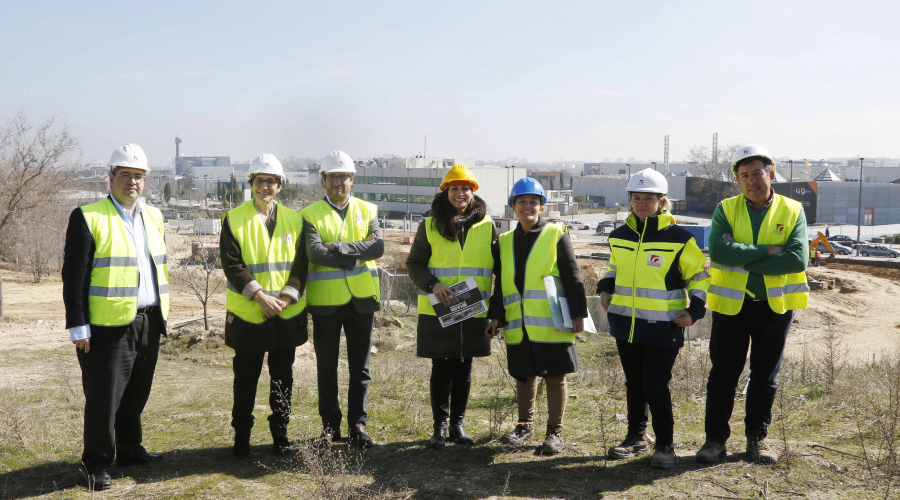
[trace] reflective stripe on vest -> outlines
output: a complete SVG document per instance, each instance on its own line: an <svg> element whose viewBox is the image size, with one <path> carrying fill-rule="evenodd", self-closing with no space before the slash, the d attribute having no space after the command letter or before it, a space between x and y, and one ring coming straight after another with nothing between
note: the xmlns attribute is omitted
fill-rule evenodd
<svg viewBox="0 0 900 500"><path fill-rule="evenodd" d="M515 284L515 256L513 247L514 231L505 232L499 238L502 272L500 277L504 294L503 300L507 325L504 328L504 338L507 344L520 344L524 338L523 324L531 342L541 343L574 343L575 333L556 331L553 322L543 280L543 276L559 276L557 261L557 244L565 229L562 225L548 223L542 230L529 253L525 267L524 291L520 293Z"/></svg>
<svg viewBox="0 0 900 500"><path fill-rule="evenodd" d="M610 263L616 282L607 313L626 316L631 323L628 341L633 343L637 319L654 322L671 320L687 308L689 294L705 299L706 291L701 288L687 290L693 281L702 282L708 275L702 269L706 259L699 251L693 252L686 251L686 245L697 245L690 240L686 243L667 241L644 241L644 233L636 230L638 220L632 213L626 221L627 229L634 231L638 236L637 241L620 237L610 238L611 258ZM679 262L688 268L702 270L680 281L684 287L668 291L665 279L673 270L681 274L681 270L677 268ZM659 232L675 223L675 218L666 212L657 216L657 225ZM675 254L679 256L678 260L674 259Z"/></svg>
<svg viewBox="0 0 900 500"><path fill-rule="evenodd" d="M334 306L346 304L353 298L373 298L380 302L380 282L374 261L366 261L349 271L329 267L310 262L306 288L307 302L312 306ZM350 197L345 217L341 219L340 215L326 200L321 200L301 211L301 217L315 227L321 238L322 243L365 241L368 236L369 224L377 215L377 206L354 197Z"/></svg>
<svg viewBox="0 0 900 500"><path fill-rule="evenodd" d="M712 279L708 292L709 299L708 306L713 311L728 315L737 315L742 307L749 275L746 270L722 265L712 262L710 268ZM774 193L770 207L760 227L756 243L762 245L786 245L803 207L798 202ZM788 310L807 308L809 290L805 272L780 275L763 275L769 307L776 313L782 314ZM733 237L737 243L754 244L751 224L747 205L743 194L721 201L723 211L734 232Z"/></svg>
<svg viewBox="0 0 900 500"><path fill-rule="evenodd" d="M462 249L458 241L450 241L440 235L434 226L432 216L424 219L428 241L431 246L431 256L428 262L428 270L440 283L449 286L471 277L474 279L484 300L489 300L494 262L490 248L493 231L493 220L486 215L482 220L470 227ZM419 314L436 315L425 291L419 290L418 303ZM474 317L487 317L486 311Z"/></svg>
<svg viewBox="0 0 900 500"><path fill-rule="evenodd" d="M100 201L81 207L82 213L94 239L95 251L93 256L88 294L89 320L91 325L116 326L131 324L137 313L138 279L138 259L136 250L112 201L108 197ZM168 320L169 306L169 288L163 218L158 209L142 204L141 211L147 249L155 270L161 312L164 320Z"/></svg>
<svg viewBox="0 0 900 500"><path fill-rule="evenodd" d="M279 298L288 281L296 253L296 247L302 235L302 219L298 213L277 203L275 228L271 238L264 219L251 200L229 211L226 220L233 235L241 250L241 260L262 288L264 294ZM254 300L249 300L229 282L226 287L226 309L247 322L255 324L263 323L265 318L260 305ZM285 319L291 318L302 312L307 305L303 297L299 297L299 301L282 309L279 316Z"/></svg>

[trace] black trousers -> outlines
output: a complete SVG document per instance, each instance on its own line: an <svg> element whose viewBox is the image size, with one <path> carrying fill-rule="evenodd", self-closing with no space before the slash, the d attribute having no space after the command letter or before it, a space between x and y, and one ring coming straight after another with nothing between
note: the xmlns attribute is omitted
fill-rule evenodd
<svg viewBox="0 0 900 500"><path fill-rule="evenodd" d="M649 412L653 417L652 425L658 446L672 445L674 437L674 422L669 384L672 376L672 370L680 348L667 346L632 344L622 340L616 340L619 355L625 376L627 408L628 435L641 436L646 432Z"/></svg>
<svg viewBox="0 0 900 500"><path fill-rule="evenodd" d="M257 387L262 368L265 351L255 351L236 350L233 360L234 384L234 400L231 424L237 434L249 434L254 422L253 410L255 406ZM291 347L268 352L268 364L270 379L269 405L273 413L268 418L273 434L279 429L283 432L290 420L293 377L292 366L295 359L295 348Z"/></svg>
<svg viewBox="0 0 900 500"><path fill-rule="evenodd" d="M461 424L465 415L471 384L472 356L461 359L451 358L432 358L432 370L430 378L430 394L433 417L435 421L445 421L449 416L451 425Z"/></svg>
<svg viewBox="0 0 900 500"><path fill-rule="evenodd" d="M319 402L319 413L324 427L339 432L343 416L338 399L338 362L340 347L340 336L342 329L346 338L349 373L348 402L348 425L351 430L358 424L367 425L366 405L368 388L370 383L369 364L374 313L358 313L351 302L339 307L335 313L330 315L313 315L313 335L317 366L317 379Z"/></svg>
<svg viewBox="0 0 900 500"><path fill-rule="evenodd" d="M115 456L133 458L141 456L145 451L142 444L141 414L149 397L158 356L160 336L166 329L159 309L155 308L151 313L137 315L131 324L119 327L104 327L92 325L88 353L76 348L77 355L82 374L82 380L85 397L83 465L89 473L95 473L109 468Z"/></svg>
<svg viewBox="0 0 900 500"><path fill-rule="evenodd" d="M739 313L731 316L713 312L709 351L712 365L708 380L705 425L707 439L724 444L730 436L729 421L733 411L736 388L747 358L748 348L750 352L750 377L746 401L745 435L761 439L765 438L772 419L772 408L777 390L776 378L781 366L785 344L794 311L778 314L773 312L766 301L745 300Z"/></svg>

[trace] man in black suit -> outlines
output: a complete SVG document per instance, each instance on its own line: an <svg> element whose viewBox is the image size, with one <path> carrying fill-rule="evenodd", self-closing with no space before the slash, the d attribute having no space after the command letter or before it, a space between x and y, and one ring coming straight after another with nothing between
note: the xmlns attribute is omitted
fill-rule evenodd
<svg viewBox="0 0 900 500"><path fill-rule="evenodd" d="M81 370L85 398L83 467L91 491L111 488L109 469L114 456L119 466L159 462L164 456L150 453L142 446L141 414L149 396L158 355L160 335L164 335L169 306L168 279L163 219L159 209L143 205L137 200L143 189L145 173L149 170L143 149L134 144L127 144L113 152L109 165L110 195L99 202L75 209L71 214L66 236L64 264L62 270L64 304L66 308L66 327L75 346Z"/></svg>

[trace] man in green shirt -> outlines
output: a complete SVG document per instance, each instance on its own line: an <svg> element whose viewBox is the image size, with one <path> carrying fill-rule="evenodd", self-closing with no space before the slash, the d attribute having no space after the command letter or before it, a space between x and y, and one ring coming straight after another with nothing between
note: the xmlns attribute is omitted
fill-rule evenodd
<svg viewBox="0 0 900 500"><path fill-rule="evenodd" d="M713 310L711 336L709 349L712 365L708 381L706 413L706 442L696 456L699 462L710 463L723 459L726 454L725 444L730 435L729 421L734 407L734 393L749 352L750 362L750 382L747 390L745 428L747 451L754 462L774 464L779 457L765 443L777 386L776 380L794 310L807 307L808 291L805 274L808 258L807 226L803 208L798 202L775 194L771 184L774 174L774 160L764 147L748 144L737 151L733 157L732 168L743 194L722 201L715 211L709 239L712 281L709 291L709 308Z"/></svg>

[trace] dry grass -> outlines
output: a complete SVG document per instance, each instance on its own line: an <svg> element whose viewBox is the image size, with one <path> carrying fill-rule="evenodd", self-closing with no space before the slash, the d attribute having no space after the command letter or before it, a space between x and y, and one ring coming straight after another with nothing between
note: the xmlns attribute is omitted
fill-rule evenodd
<svg viewBox="0 0 900 500"><path fill-rule="evenodd" d="M167 460L157 466L113 469L115 498L471 498L714 498L897 498L900 469L900 360L886 355L881 362L860 364L841 358L840 335L811 349L808 358L785 358L769 441L785 458L774 468L752 465L743 459L743 397L738 393L728 460L712 468L694 464L693 455L702 443L708 356L700 346L682 348L671 383L676 419L677 466L669 471L650 470L648 457L607 463L604 451L625 436L624 382L613 342L606 335L588 336L578 343L581 371L570 378L565 435L568 450L556 457L536 457L533 446L510 449L494 439L513 427L515 416L514 387L505 369L505 348L495 343L492 357L475 360L467 428L476 440L474 448L451 445L439 452L425 448L432 427L427 385L431 362L414 356L414 323L403 317L403 327L385 326L376 332L385 348L373 355L368 430L380 445L361 454L341 443L322 455L307 446L319 431L314 361L308 345L298 349L289 436L297 441L297 455L284 458L273 457L266 423L267 373L261 377L251 460L237 461L230 454L231 351L223 346L217 324L198 341L199 328L176 335L163 345L153 393L144 415L146 447L169 454ZM69 347L41 353L6 351L0 361L0 498L87 498L76 466L80 452L82 395L77 364ZM536 427L541 430L546 416L546 398L538 398ZM339 381L346 388L345 369Z"/></svg>

